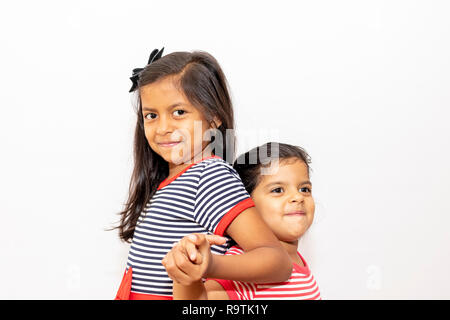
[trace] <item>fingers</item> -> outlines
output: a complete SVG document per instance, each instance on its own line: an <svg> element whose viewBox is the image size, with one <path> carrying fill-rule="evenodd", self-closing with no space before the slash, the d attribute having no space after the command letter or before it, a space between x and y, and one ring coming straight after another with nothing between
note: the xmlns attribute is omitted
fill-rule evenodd
<svg viewBox="0 0 450 320"><path fill-rule="evenodd" d="M165 267L170 278L176 282L184 285L188 285L201 279L211 262L211 254L210 245L219 245L223 244L228 240L225 238L217 235L191 234L186 236L176 243L162 261L163 266Z"/></svg>
<svg viewBox="0 0 450 320"><path fill-rule="evenodd" d="M195 281L200 280L200 276L198 270L198 266L190 261L186 256L184 251L180 245L176 245L173 252L173 256L176 268L180 271L176 273L179 281L177 282L184 284L189 284ZM197 256L201 256L198 253Z"/></svg>
<svg viewBox="0 0 450 320"><path fill-rule="evenodd" d="M227 238L221 236L215 235L205 235L206 240L209 242L209 245L222 245L226 243L227 239Z"/></svg>
<svg viewBox="0 0 450 320"><path fill-rule="evenodd" d="M169 277L175 282L182 283L186 280L186 275L184 275L182 271L178 268L175 261L173 249L167 253L167 254L161 261L167 272Z"/></svg>
<svg viewBox="0 0 450 320"><path fill-rule="evenodd" d="M209 258L211 254L211 249L210 245L216 244L220 245L226 243L227 239L223 237L215 235L210 235L198 234L196 235L198 239L196 242L198 252L201 254L203 259L209 260ZM209 263L208 261L207 264Z"/></svg>
<svg viewBox="0 0 450 320"><path fill-rule="evenodd" d="M203 241L208 241L209 245L221 245L226 243L227 239L227 238L218 235L210 234L204 235L206 234L191 234L185 237L186 238L187 238L197 245L198 246L200 246Z"/></svg>
<svg viewBox="0 0 450 320"><path fill-rule="evenodd" d="M163 266L165 267L170 278L174 281L183 285L189 285L196 281L200 281L202 273L199 266L192 263L186 256L184 251L180 245L176 244L168 254L166 255L162 261Z"/></svg>
<svg viewBox="0 0 450 320"><path fill-rule="evenodd" d="M179 243L182 248L186 251L186 255L193 263L197 264L201 264L204 259L205 259L205 255L209 254L211 244L212 245L221 245L226 244L227 238L221 236L215 235L207 235L198 233L200 234L191 234L183 238Z"/></svg>
<svg viewBox="0 0 450 320"><path fill-rule="evenodd" d="M186 236L180 241L180 245L185 249L187 257L193 262L197 264L202 264L202 256L199 257L199 252L198 248L203 247L207 244L207 248L212 245L221 245L226 244L227 238L216 235L195 234L191 234Z"/></svg>
<svg viewBox="0 0 450 320"><path fill-rule="evenodd" d="M191 261L196 264L198 264L202 263L202 259L201 255L197 249L196 244L191 240L196 237L192 235L190 235L191 237L187 236L181 239L176 245L178 250L179 250Z"/></svg>
<svg viewBox="0 0 450 320"><path fill-rule="evenodd" d="M200 264L202 260L201 253L200 255L197 249L196 244L196 243L191 240L189 240L193 238L188 236L188 237L183 238L180 242L180 246L182 246L186 252L187 257L193 262L196 264ZM190 235L193 236L195 235Z"/></svg>
<svg viewBox="0 0 450 320"><path fill-rule="evenodd" d="M227 239L216 235L194 234L196 235L190 235L189 239L192 239L188 241L193 241L193 236L196 237L195 241L197 249L203 260L201 264L198 265L200 269L199 272L201 273L202 277L207 274L212 267L213 258L211 252L210 241L213 243L221 244L225 243Z"/></svg>

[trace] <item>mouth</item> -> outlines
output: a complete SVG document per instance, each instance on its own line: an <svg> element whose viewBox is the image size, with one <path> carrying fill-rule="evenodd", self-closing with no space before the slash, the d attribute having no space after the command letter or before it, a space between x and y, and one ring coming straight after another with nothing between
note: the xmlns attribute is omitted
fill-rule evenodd
<svg viewBox="0 0 450 320"><path fill-rule="evenodd" d="M288 216L304 216L307 214L303 211L298 210L300 211L295 211L289 212L284 215Z"/></svg>
<svg viewBox="0 0 450 320"><path fill-rule="evenodd" d="M162 142L158 143L157 142L158 146L166 148L170 148L175 146L179 144L180 143L182 142L180 141L171 141L167 142Z"/></svg>

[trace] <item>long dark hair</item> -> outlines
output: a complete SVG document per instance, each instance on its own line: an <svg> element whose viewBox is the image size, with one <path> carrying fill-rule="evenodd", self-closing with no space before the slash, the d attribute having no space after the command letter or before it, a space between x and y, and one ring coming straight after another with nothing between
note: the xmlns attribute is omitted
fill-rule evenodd
<svg viewBox="0 0 450 320"><path fill-rule="evenodd" d="M168 76L175 76L178 81L177 85L191 103L202 112L208 122L211 123L215 117L221 121L221 125L216 129L227 139L220 150L215 150L215 154L227 155L227 159L232 163L235 155L234 116L227 80L217 60L207 52L199 51L193 52L173 52L146 66L139 77L138 89L144 86L158 81ZM119 236L123 241L131 242L138 219L145 206L155 193L159 184L169 175L168 163L151 149L145 136L144 125L140 95L138 93L136 110L137 119L134 137L134 166L129 187L129 195L124 210L119 213L121 216L120 225L113 229L119 229Z"/></svg>
<svg viewBox="0 0 450 320"><path fill-rule="evenodd" d="M311 159L307 152L303 148L288 144L273 142L269 142L254 148L238 157L234 163L233 166L239 175L248 193L251 194L260 181L261 173L261 168L269 165L270 161L277 159L280 161L296 158L301 161L307 166L308 174L309 175L311 169L310 167Z"/></svg>

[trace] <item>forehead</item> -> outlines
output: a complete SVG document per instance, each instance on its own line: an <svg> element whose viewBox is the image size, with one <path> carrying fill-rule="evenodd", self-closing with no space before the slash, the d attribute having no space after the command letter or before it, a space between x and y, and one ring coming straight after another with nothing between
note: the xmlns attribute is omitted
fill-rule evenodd
<svg viewBox="0 0 450 320"><path fill-rule="evenodd" d="M180 103L192 106L182 90L177 84L177 79L172 76L170 77L166 77L158 81L144 86L139 89L139 92L142 104L142 109L155 109L167 107L172 105L175 103Z"/></svg>
<svg viewBox="0 0 450 320"><path fill-rule="evenodd" d="M291 159L282 159L278 161L273 161L270 167L261 168L260 177L260 184L264 184L264 185L272 183L276 181L287 183L292 183L296 184L300 182L309 180L309 176L308 169L307 165L299 159L293 158Z"/></svg>

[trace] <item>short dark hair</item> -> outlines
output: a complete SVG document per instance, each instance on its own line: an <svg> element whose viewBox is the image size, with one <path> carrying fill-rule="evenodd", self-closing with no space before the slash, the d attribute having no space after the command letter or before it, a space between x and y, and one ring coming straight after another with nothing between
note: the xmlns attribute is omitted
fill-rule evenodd
<svg viewBox="0 0 450 320"><path fill-rule="evenodd" d="M273 142L268 142L249 151L239 156L234 163L233 166L239 175L248 193L251 194L254 190L260 181L261 173L261 168L269 165L269 161L277 159L283 161L295 158L303 162L307 166L308 176L310 173L310 167L311 159L307 152L303 148L288 144Z"/></svg>

